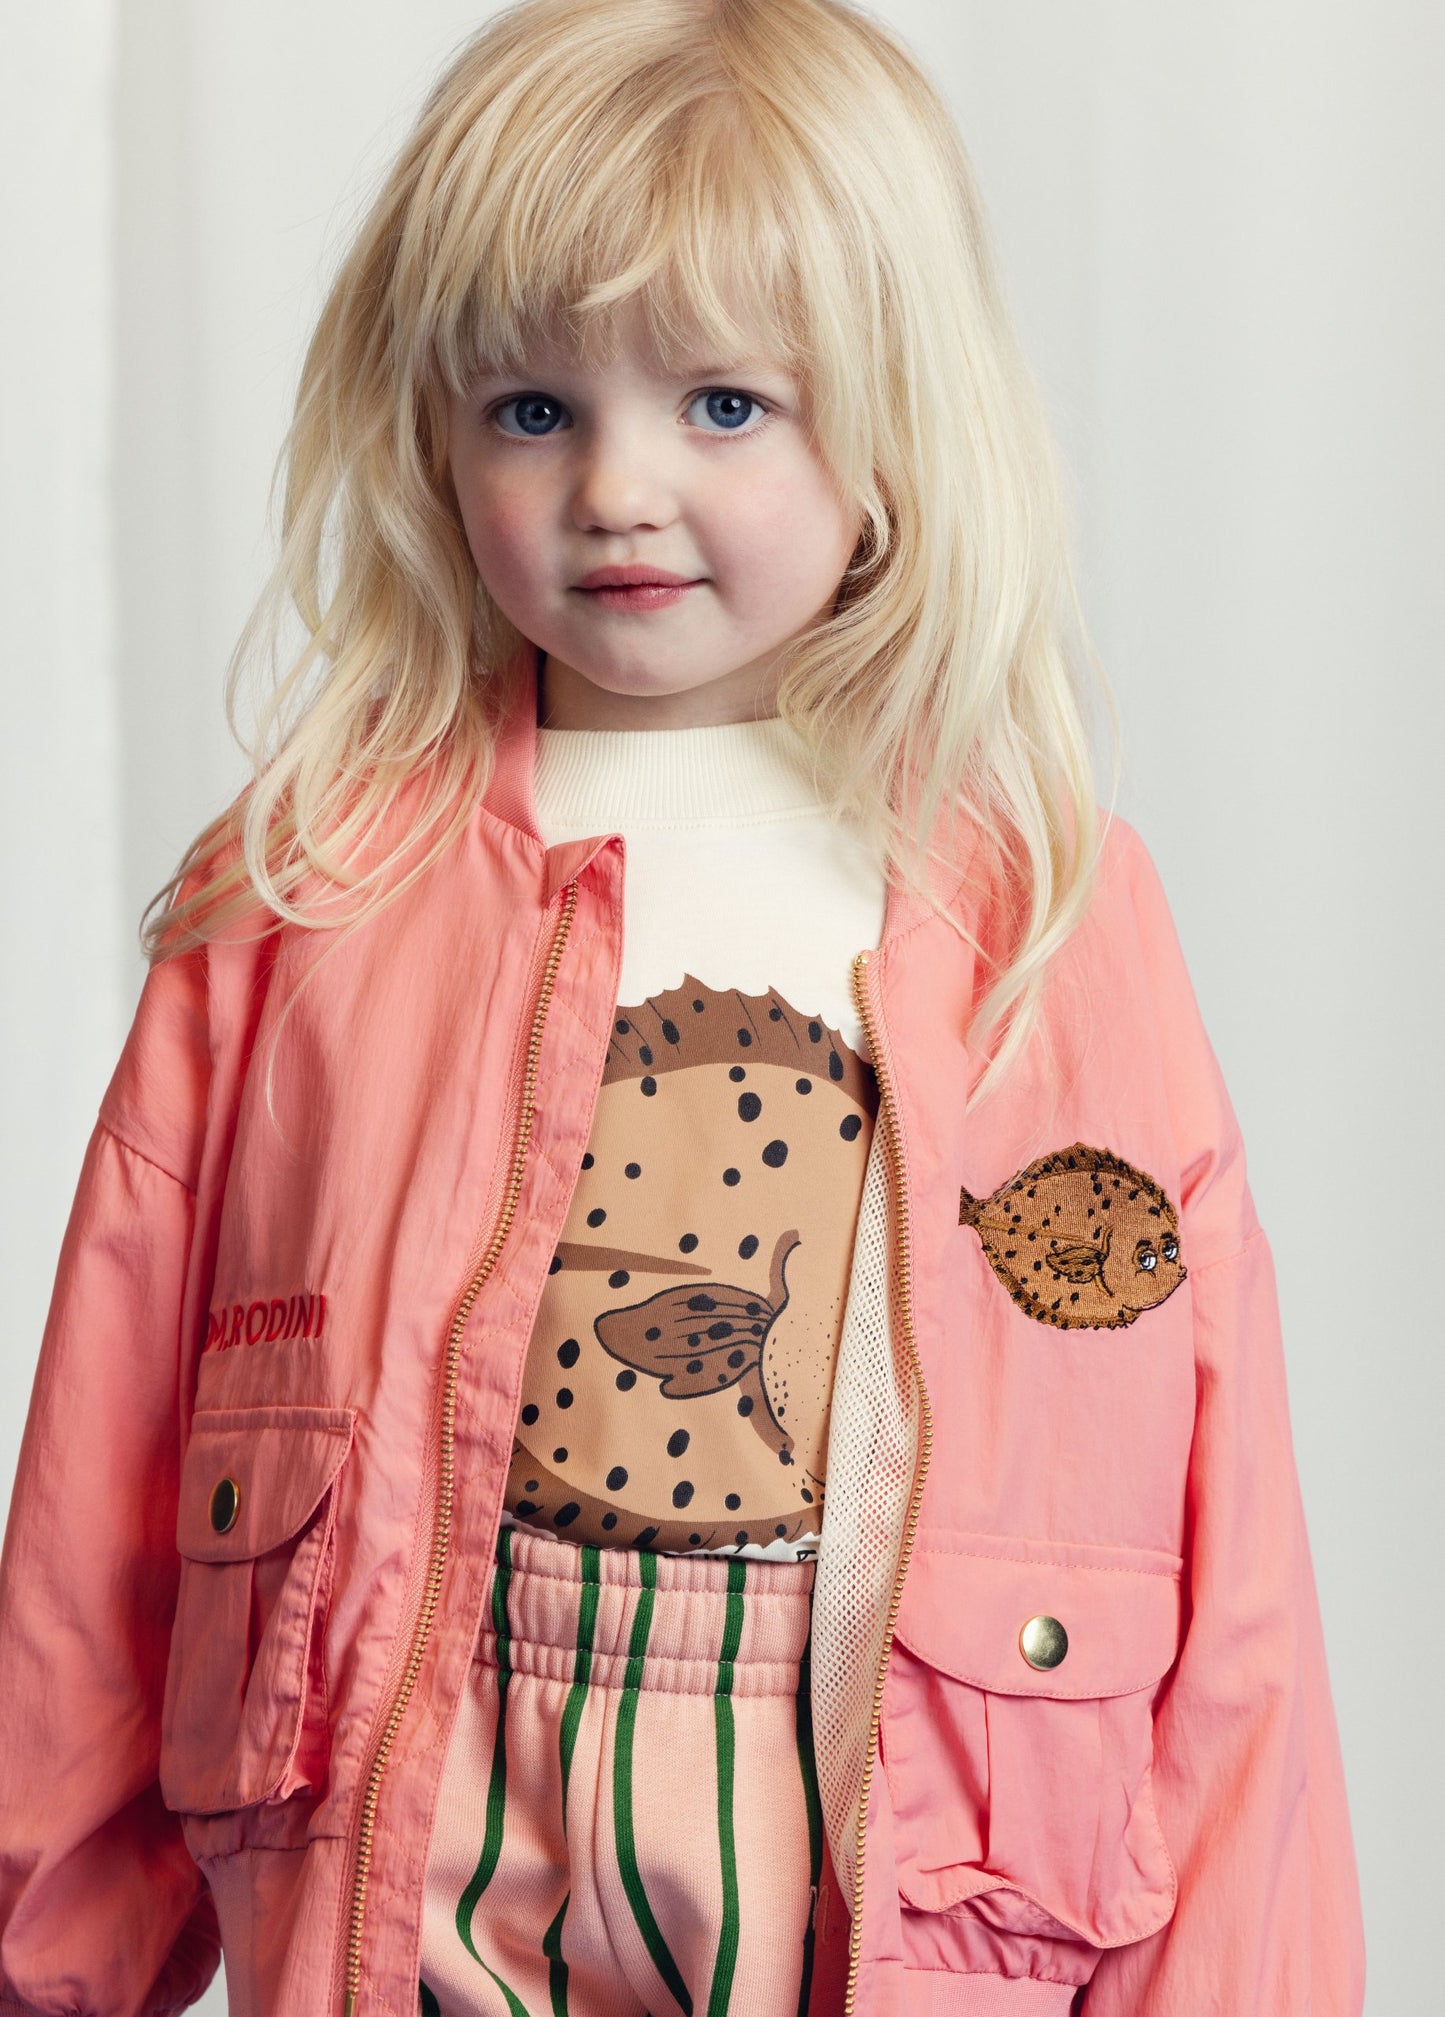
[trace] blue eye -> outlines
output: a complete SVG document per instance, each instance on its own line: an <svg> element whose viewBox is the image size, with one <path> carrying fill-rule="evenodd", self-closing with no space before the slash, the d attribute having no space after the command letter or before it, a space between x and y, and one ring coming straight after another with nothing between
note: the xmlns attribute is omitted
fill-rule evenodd
<svg viewBox="0 0 1445 2017"><path fill-rule="evenodd" d="M706 417L705 421L694 421L708 431L742 432L748 430L755 416L765 411L758 400L743 392L728 388L714 388L697 396L688 408L689 417L693 419L700 407Z"/></svg>
<svg viewBox="0 0 1445 2017"><path fill-rule="evenodd" d="M492 417L501 431L514 437L537 438L556 431L567 423L566 407L553 396L537 393L527 393L503 401L494 409Z"/></svg>

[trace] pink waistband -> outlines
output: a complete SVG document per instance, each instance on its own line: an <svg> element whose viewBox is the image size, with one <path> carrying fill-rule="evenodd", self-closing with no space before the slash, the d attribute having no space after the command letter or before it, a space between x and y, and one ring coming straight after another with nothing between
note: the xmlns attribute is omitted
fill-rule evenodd
<svg viewBox="0 0 1445 2017"><path fill-rule="evenodd" d="M739 1557L653 1554L635 1550L584 1548L516 1528L501 1529L493 1588L475 1653L479 1660L533 1676L571 1683L578 1678L578 1659L585 1656L589 1686L678 1693L796 1695L810 1627L814 1563L774 1563ZM500 1655L498 1622L505 1618Z"/></svg>

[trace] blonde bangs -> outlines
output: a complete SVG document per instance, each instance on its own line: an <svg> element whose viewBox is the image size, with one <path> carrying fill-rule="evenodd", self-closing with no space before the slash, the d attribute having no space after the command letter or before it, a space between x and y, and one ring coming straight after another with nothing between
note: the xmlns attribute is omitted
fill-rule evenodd
<svg viewBox="0 0 1445 2017"><path fill-rule="evenodd" d="M793 370L808 359L808 328L793 232L779 182L761 169L759 135L747 133L737 95L695 59L668 55L617 82L570 70L560 92L555 73L487 108L478 124L497 123L495 151L483 149L477 128L463 125L466 140L409 227L430 249L414 325L418 351L435 359L447 389L461 394L478 373L513 371L561 331L582 355L606 354L616 340L617 311L640 301L660 357L670 360L704 350L722 360L763 340ZM503 173L480 173L482 158L505 164ZM563 149L558 134L582 136Z"/></svg>

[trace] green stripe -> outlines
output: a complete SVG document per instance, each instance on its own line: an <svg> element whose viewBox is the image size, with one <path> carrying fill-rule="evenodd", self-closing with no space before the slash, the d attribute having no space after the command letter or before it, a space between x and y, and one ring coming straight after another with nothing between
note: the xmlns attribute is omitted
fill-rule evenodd
<svg viewBox="0 0 1445 2017"><path fill-rule="evenodd" d="M577 1734L588 1688L600 1591L600 1557L597 1547L583 1546L582 1551L582 1580L577 1629L577 1653L572 1684L563 1711L560 1740L561 1752L563 1831L565 1837L568 1787Z"/></svg>
<svg viewBox="0 0 1445 2017"><path fill-rule="evenodd" d="M817 1781L811 1699L811 1640L810 1636L801 1655L797 1708L797 1742L807 1815L810 1857L810 1905L803 1946L803 1967L796 2017L804 2017L809 2003L814 1965L816 1907L822 1871L823 1835L822 1813Z"/></svg>
<svg viewBox="0 0 1445 2017"><path fill-rule="evenodd" d="M507 2002L510 2017L529 2017L524 2005L482 1958L472 1939L471 1922L475 1908L495 1873L502 1846L506 1791L506 1757L505 1732L507 1691L510 1678L510 1630L506 1601L512 1573L511 1551L512 1529L504 1525L499 1529L497 1559L492 1590L492 1612L497 1648L498 1698L497 1721L487 1799L484 1840L476 1870L460 1898L456 1915L457 1931L466 1949L497 1985Z"/></svg>
<svg viewBox="0 0 1445 2017"><path fill-rule="evenodd" d="M542 1950L549 1963L549 1997L553 2017L569 2017L567 1995L569 1969L562 1955L561 1940L563 1923L570 1899L570 1890L543 1936Z"/></svg>
<svg viewBox="0 0 1445 2017"><path fill-rule="evenodd" d="M419 2017L441 2017L440 2005L436 1997L424 1980L419 1980Z"/></svg>
<svg viewBox="0 0 1445 2017"><path fill-rule="evenodd" d="M579 1602L574 1679L565 1704L560 1731L562 1830L566 1839L568 1822L568 1788L578 1729L588 1690L600 1589L600 1558L598 1549L584 1544L581 1551L582 1584ZM549 1992L553 2017L568 2017L567 1989L569 1972L561 1948L562 1929L570 1897L570 1888L543 1938L543 1952L549 1962Z"/></svg>
<svg viewBox="0 0 1445 2017"><path fill-rule="evenodd" d="M614 1827L619 1869L633 1916L657 1971L687 2017L692 2017L692 2000L676 1962L665 1941L648 1902L637 1861L632 1806L632 1777L634 1734L645 1655L651 1621L657 1572L656 1556L645 1549L637 1554L642 1587L638 1591L614 1741Z"/></svg>
<svg viewBox="0 0 1445 2017"><path fill-rule="evenodd" d="M706 2017L726 2017L736 1965L740 1934L740 1916L733 1806L736 1746L734 1710L731 1699L735 1662L743 1627L746 1564L739 1558L728 1559L728 1594L714 1701L717 1747L718 1825L723 1894L723 1910Z"/></svg>

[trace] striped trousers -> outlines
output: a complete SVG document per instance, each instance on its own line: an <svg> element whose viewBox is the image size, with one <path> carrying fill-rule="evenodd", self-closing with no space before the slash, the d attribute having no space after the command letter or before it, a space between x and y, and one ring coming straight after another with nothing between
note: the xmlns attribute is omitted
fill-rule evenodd
<svg viewBox="0 0 1445 2017"><path fill-rule="evenodd" d="M488 1612L448 1752L426 1874L418 2009L446 2017L803 2017L812 1988L815 1908L825 1852L812 1753L808 1660L812 1565L581 1547L504 1526L499 1532Z"/></svg>

